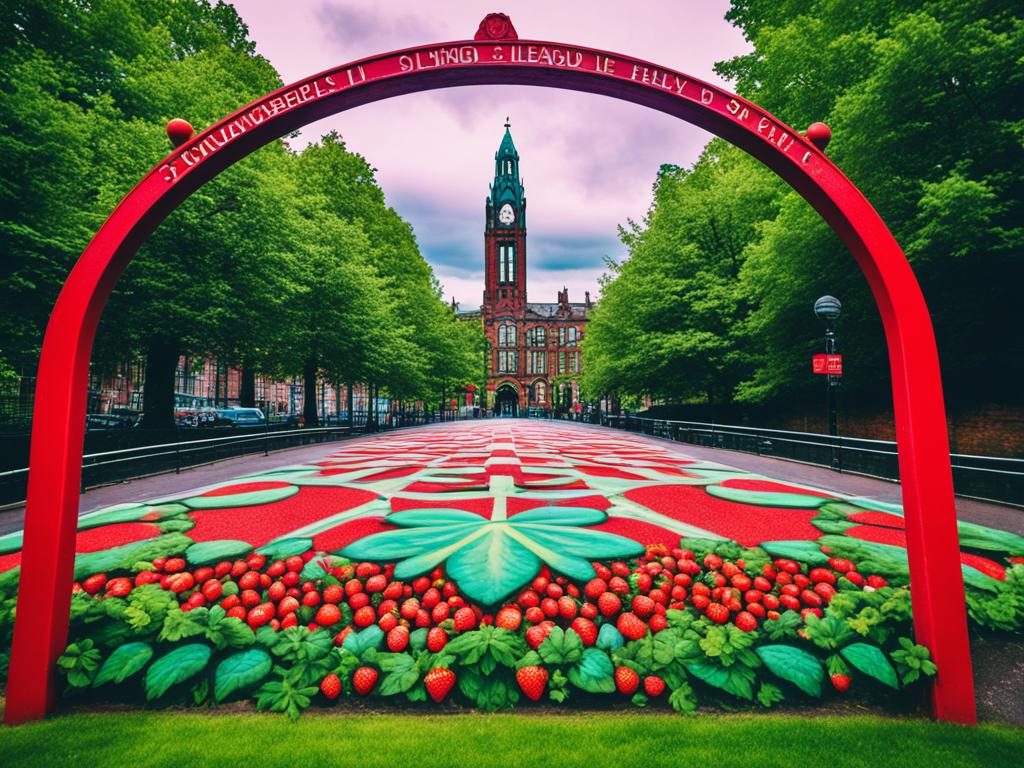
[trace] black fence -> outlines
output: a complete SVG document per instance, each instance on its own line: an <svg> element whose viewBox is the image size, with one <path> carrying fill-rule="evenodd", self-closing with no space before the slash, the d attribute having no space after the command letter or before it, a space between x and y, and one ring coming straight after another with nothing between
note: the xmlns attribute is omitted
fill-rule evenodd
<svg viewBox="0 0 1024 768"><path fill-rule="evenodd" d="M87 433L82 466L82 490L136 478L199 466L234 457L339 440L368 433L443 421L464 419L467 415L456 412L393 411L377 413L370 421L366 412L354 412L351 424L344 413L340 419L332 418L324 427L301 427L271 423L257 426L186 428L165 430L115 429ZM2 435L0 439L18 444L24 458L15 469L0 470L0 507L25 500L28 474L28 434Z"/></svg>
<svg viewBox="0 0 1024 768"><path fill-rule="evenodd" d="M729 425L647 418L643 417L602 415L601 423L608 426L695 445L733 450L831 468L840 471L898 481L899 475L896 442L885 441ZM1024 459L951 454L955 492L962 496L1024 506Z"/></svg>

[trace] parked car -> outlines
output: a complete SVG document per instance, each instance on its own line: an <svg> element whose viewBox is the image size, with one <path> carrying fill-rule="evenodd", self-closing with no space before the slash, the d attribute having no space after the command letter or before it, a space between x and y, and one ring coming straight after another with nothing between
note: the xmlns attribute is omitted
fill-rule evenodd
<svg viewBox="0 0 1024 768"><path fill-rule="evenodd" d="M220 423L227 424L234 426L247 426L260 425L265 423L266 419L261 409L255 408L226 408L216 410L216 421Z"/></svg>

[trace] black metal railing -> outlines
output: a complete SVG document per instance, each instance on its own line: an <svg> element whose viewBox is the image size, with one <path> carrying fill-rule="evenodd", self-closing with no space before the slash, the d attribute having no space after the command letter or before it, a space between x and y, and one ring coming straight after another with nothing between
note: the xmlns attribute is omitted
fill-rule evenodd
<svg viewBox="0 0 1024 768"><path fill-rule="evenodd" d="M603 425L700 446L726 449L832 468L839 471L898 481L899 473L896 442L731 425L658 419L634 416L614 416L602 414L601 421ZM1024 506L1024 459L951 454L954 489L958 495Z"/></svg>

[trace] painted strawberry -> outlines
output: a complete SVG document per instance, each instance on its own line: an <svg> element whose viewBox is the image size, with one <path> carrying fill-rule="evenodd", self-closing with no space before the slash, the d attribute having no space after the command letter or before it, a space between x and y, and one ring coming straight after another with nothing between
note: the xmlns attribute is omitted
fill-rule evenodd
<svg viewBox="0 0 1024 768"><path fill-rule="evenodd" d="M440 627L433 627L428 631L426 644L428 649L434 653L441 651L447 643L448 639L446 631Z"/></svg>
<svg viewBox="0 0 1024 768"><path fill-rule="evenodd" d="M591 621L582 617L577 617L571 623L570 628L576 632L580 637L584 645L588 647L593 645L597 642L598 631L596 625Z"/></svg>
<svg viewBox="0 0 1024 768"><path fill-rule="evenodd" d="M109 580L106 584L106 596L122 597L130 593L133 587L132 580L126 577L120 577Z"/></svg>
<svg viewBox="0 0 1024 768"><path fill-rule="evenodd" d="M649 596L637 594L632 601L632 611L642 618L646 618L654 612L656 603Z"/></svg>
<svg viewBox="0 0 1024 768"><path fill-rule="evenodd" d="M522 614L518 608L510 605L500 609L496 615L493 623L497 627L514 631L518 629L522 622Z"/></svg>
<svg viewBox="0 0 1024 768"><path fill-rule="evenodd" d="M340 621L342 617L341 612L337 605L326 603L321 605L316 614L315 619L316 623L323 627L331 626Z"/></svg>
<svg viewBox="0 0 1024 768"><path fill-rule="evenodd" d="M331 584L324 588L322 596L325 603L337 604L343 601L345 597L344 589L339 584Z"/></svg>
<svg viewBox="0 0 1024 768"><path fill-rule="evenodd" d="M643 683L645 692L649 697L654 698L659 697L666 687L665 681L661 678L655 675L649 675L644 678Z"/></svg>
<svg viewBox="0 0 1024 768"><path fill-rule="evenodd" d="M526 635L527 643L535 650L540 646L550 633L552 627L546 622L527 628Z"/></svg>
<svg viewBox="0 0 1024 768"><path fill-rule="evenodd" d="M456 611L453 618L454 622L454 630L460 632L472 630L476 626L477 620L476 615L470 607L462 607Z"/></svg>
<svg viewBox="0 0 1024 768"><path fill-rule="evenodd" d="M333 701L341 694L341 682L337 675L331 673L324 677L320 684L320 690L327 699Z"/></svg>
<svg viewBox="0 0 1024 768"><path fill-rule="evenodd" d="M667 628L668 626L668 622L664 614L656 613L648 621L651 632L655 634Z"/></svg>
<svg viewBox="0 0 1024 768"><path fill-rule="evenodd" d="M595 600L608 589L608 584L603 578L594 578L585 585L584 590L584 595L591 600Z"/></svg>
<svg viewBox="0 0 1024 768"><path fill-rule="evenodd" d="M617 628L622 635L629 640L637 640L644 637L648 629L647 625L635 614L630 612L626 612L621 615L616 624Z"/></svg>
<svg viewBox="0 0 1024 768"><path fill-rule="evenodd" d="M851 684L851 680L850 676L843 674L834 674L830 676L832 684L836 691L840 693L846 693Z"/></svg>
<svg viewBox="0 0 1024 768"><path fill-rule="evenodd" d="M601 614L606 618L610 618L618 614L622 607L621 599L615 594L611 592L605 592L598 597L597 607Z"/></svg>
<svg viewBox="0 0 1024 768"><path fill-rule="evenodd" d="M273 603L267 602L258 605L250 609L247 615L246 620L249 625L252 629L256 629L270 622L275 617L275 607Z"/></svg>
<svg viewBox="0 0 1024 768"><path fill-rule="evenodd" d="M516 671L516 678L519 685L524 694L532 701L537 701L541 699L543 695L548 681L549 675L548 671L543 667L539 666L525 666Z"/></svg>
<svg viewBox="0 0 1024 768"><path fill-rule="evenodd" d="M424 678L424 684L428 694L435 702L440 703L448 694L456 683L456 675L450 669L439 667L429 670Z"/></svg>
<svg viewBox="0 0 1024 768"><path fill-rule="evenodd" d="M396 653L405 650L409 643L409 631L407 627L403 626L396 626L387 633L386 642L389 650Z"/></svg>
<svg viewBox="0 0 1024 768"><path fill-rule="evenodd" d="M705 613L706 617L717 624L724 624L729 620L730 614L729 609L723 604L715 602L708 603Z"/></svg>
<svg viewBox="0 0 1024 768"><path fill-rule="evenodd" d="M629 696L633 695L639 686L640 682L640 678L636 671L626 666L620 666L615 669L614 677L616 688L621 694Z"/></svg>
<svg viewBox="0 0 1024 768"><path fill-rule="evenodd" d="M757 619L753 614L747 611L741 611L735 616L734 623L737 628L744 632L749 632L755 630L757 627Z"/></svg>
<svg viewBox="0 0 1024 768"><path fill-rule="evenodd" d="M379 675L378 671L374 668L370 667L359 667L353 674L352 682L353 688L358 695L363 696L368 696L372 691L378 679Z"/></svg>

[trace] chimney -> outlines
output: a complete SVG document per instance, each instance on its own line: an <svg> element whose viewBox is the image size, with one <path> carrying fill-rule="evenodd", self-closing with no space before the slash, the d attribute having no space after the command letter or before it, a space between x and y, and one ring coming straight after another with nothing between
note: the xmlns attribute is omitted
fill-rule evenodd
<svg viewBox="0 0 1024 768"><path fill-rule="evenodd" d="M590 293L589 291L585 291L585 306L588 308L592 307L591 306L591 302Z"/></svg>

